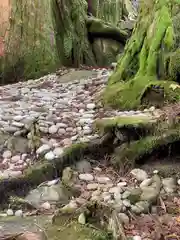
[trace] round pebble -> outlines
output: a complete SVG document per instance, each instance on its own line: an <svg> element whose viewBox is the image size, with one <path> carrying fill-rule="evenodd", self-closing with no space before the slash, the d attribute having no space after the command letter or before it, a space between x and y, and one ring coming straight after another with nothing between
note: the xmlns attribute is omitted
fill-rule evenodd
<svg viewBox="0 0 180 240"><path fill-rule="evenodd" d="M91 174L85 173L87 174L79 174L79 179L85 181L93 181L94 179L93 175Z"/></svg>

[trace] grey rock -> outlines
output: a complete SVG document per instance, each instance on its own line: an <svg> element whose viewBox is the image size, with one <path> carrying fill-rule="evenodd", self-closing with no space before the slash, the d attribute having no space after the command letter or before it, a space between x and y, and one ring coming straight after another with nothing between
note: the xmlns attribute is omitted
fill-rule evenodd
<svg viewBox="0 0 180 240"><path fill-rule="evenodd" d="M141 188L135 188L131 190L130 193L130 195L126 198L131 202L129 203L133 204L140 200L140 195L141 197L142 192Z"/></svg>
<svg viewBox="0 0 180 240"><path fill-rule="evenodd" d="M23 211L22 210L18 210L14 212L16 213L14 215L17 217L22 217L23 215Z"/></svg>
<svg viewBox="0 0 180 240"><path fill-rule="evenodd" d="M79 179L85 181L93 181L94 179L93 175L91 174L85 173L87 174L79 174Z"/></svg>
<svg viewBox="0 0 180 240"><path fill-rule="evenodd" d="M43 145L39 147L36 151L37 154L44 154L48 152L51 148L49 145L45 144L43 144Z"/></svg>
<svg viewBox="0 0 180 240"><path fill-rule="evenodd" d="M148 178L148 175L144 170L136 168L137 169L134 169L130 172L137 180L142 182L143 181Z"/></svg>
<svg viewBox="0 0 180 240"><path fill-rule="evenodd" d="M177 187L176 183L176 179L172 177L168 178L166 178L162 179L162 182L164 190L168 193L174 193L176 191Z"/></svg>
<svg viewBox="0 0 180 240"><path fill-rule="evenodd" d="M105 184L111 181L112 180L108 177L104 176L100 177L98 177L96 178L97 182L101 184Z"/></svg>
<svg viewBox="0 0 180 240"><path fill-rule="evenodd" d="M126 190L122 195L122 199L124 199L128 198L131 193L130 190Z"/></svg>
<svg viewBox="0 0 180 240"><path fill-rule="evenodd" d="M123 203L125 207L130 207L131 205L130 201L128 199L124 199L126 200L123 200Z"/></svg>
<svg viewBox="0 0 180 240"><path fill-rule="evenodd" d="M14 214L13 210L12 209L8 209L6 213L8 216L13 216Z"/></svg>
<svg viewBox="0 0 180 240"><path fill-rule="evenodd" d="M161 180L159 176L158 175L154 175L152 178L152 182L151 186L145 187L144 186L143 191L140 197L140 200L145 201L152 202L152 203L156 202L157 199L160 193L161 187Z"/></svg>
<svg viewBox="0 0 180 240"><path fill-rule="evenodd" d="M139 185L141 189L144 187L146 187L152 184L153 181L152 178L148 178L146 179L139 184L141 185Z"/></svg>
<svg viewBox="0 0 180 240"><path fill-rule="evenodd" d="M140 212L144 213L148 213L149 211L150 203L147 201L140 201L136 203L135 206L139 207L139 208L143 210Z"/></svg>
<svg viewBox="0 0 180 240"><path fill-rule="evenodd" d="M90 162L86 160L82 160L82 161L77 162L75 166L76 170L81 173L88 173L92 171L92 168Z"/></svg>
<svg viewBox="0 0 180 240"><path fill-rule="evenodd" d="M29 193L25 198L25 200L31 203L35 208L39 208L44 202L48 202L51 204L67 204L70 198L74 197L73 196L77 197L79 194L79 193L75 191L75 188L69 189L71 188L68 188L60 182L58 184L50 186L40 186L33 190L29 192Z"/></svg>
<svg viewBox="0 0 180 240"><path fill-rule="evenodd" d="M118 216L120 220L123 224L128 225L130 221L129 217L124 213L119 213Z"/></svg>
<svg viewBox="0 0 180 240"><path fill-rule="evenodd" d="M98 188L99 184L95 183L89 183L91 184L87 184L87 190L96 190Z"/></svg>

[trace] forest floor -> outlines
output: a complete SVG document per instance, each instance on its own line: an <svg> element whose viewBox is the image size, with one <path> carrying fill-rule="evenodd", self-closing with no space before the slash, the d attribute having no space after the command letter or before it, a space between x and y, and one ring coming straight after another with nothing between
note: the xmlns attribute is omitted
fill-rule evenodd
<svg viewBox="0 0 180 240"><path fill-rule="evenodd" d="M36 80L30 80L26 82L21 82L11 85L0 86L0 132L1 136L0 141L0 178L7 181L12 177L17 178L22 176L25 170L35 164L39 156L43 157L47 161L53 163L54 159L61 156L64 152L66 148L70 147L73 143L87 143L99 138L98 133L94 131L93 124L96 119L103 118L108 118L117 116L126 117L131 117L135 116L140 117L153 116L157 113L154 108L146 109L139 111L119 111L110 109L106 109L97 101L98 97L106 86L110 70L106 69L88 70L65 70L49 75ZM98 201L113 208L117 211L126 236L135 240L148 239L160 240L169 239L179 239L180 235L180 180L173 177L159 177L157 173L152 172L157 169L161 162L157 161L139 169L129 169L128 174L123 171L117 172L108 165L106 157L98 162L93 159L85 159L74 165L74 170L76 177L73 183L79 191L78 197L74 197L63 206L67 209L78 209L83 205L89 201ZM54 215L56 203L65 198L63 191L57 191L56 186L59 182L59 178L54 180L45 183L44 187L41 186L37 187L36 192L29 193L26 197L26 201L30 202L34 210L21 207L13 207L11 202L8 209L1 210L0 219L0 239L9 239L8 236L27 231L32 231L31 227L25 228L20 224L19 228L11 222L17 222L17 218L40 214ZM38 142L39 146L33 153L28 150L33 147L34 137ZM36 222L37 229L48 234L48 228L42 227ZM161 182L159 188L157 183L159 180L151 181L154 176L159 178ZM40 238L36 236L26 236L22 239ZM153 196L154 188L158 188L160 192ZM137 202L133 202L132 195L139 198ZM178 168L180 164L176 161L173 168ZM151 203L152 197L156 198L156 204ZM172 159L165 159L167 167L169 163ZM62 236L54 233L53 239ZM133 193L134 189L139 189L140 193ZM70 234L68 240L75 239ZM95 238L88 235L90 240ZM149 197L142 198L143 194ZM33 131L37 131L34 136ZM59 185L57 189L62 189ZM11 224L10 230L7 228ZM81 239L78 235L76 239ZM45 194L44 198L40 195ZM57 233L61 231L56 229ZM11 217L9 221L7 217ZM41 193L36 193L40 190Z"/></svg>

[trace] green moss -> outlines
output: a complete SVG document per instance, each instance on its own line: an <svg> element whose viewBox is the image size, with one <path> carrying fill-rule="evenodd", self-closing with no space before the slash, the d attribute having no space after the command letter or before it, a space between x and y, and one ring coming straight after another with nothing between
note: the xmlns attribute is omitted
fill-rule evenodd
<svg viewBox="0 0 180 240"><path fill-rule="evenodd" d="M113 159L113 163L117 166L119 165L126 160L127 161L132 164L134 164L144 157L145 155L150 154L155 150L162 146L166 146L171 143L175 141L180 140L179 131L178 129L170 129L172 130L167 130L167 131L158 135L150 136L145 137L137 141L132 142L128 145L124 146L124 145L121 146L116 150L115 155Z"/></svg>
<svg viewBox="0 0 180 240"><path fill-rule="evenodd" d="M177 81L177 77L179 73L179 58L180 54L178 49L176 54L170 54L175 44L175 35L173 25L171 4L167 1L155 1L148 5L142 3L138 20L131 37L125 47L124 53L119 60L115 72L110 77L108 86L104 93L103 98L104 104L123 109L135 109L141 106L141 104L145 104L142 100L149 89L153 86L158 86L164 89L164 94L156 102L153 97L147 101L149 104L158 105L160 100L162 106L162 104L167 101L172 102L179 100L179 91L178 87L172 90L171 86L174 82L164 82L165 79ZM168 75L166 70L169 64L170 69ZM169 53L171 57L166 58Z"/></svg>
<svg viewBox="0 0 180 240"><path fill-rule="evenodd" d="M145 96L146 91L149 89L153 86L160 87L165 90L161 100L165 103L166 102L174 102L178 100L179 100L180 92L180 88L176 87L174 90L172 86L174 85L178 86L175 82L169 81L157 80L153 77L149 76L140 76L132 80L125 82L126 83L121 82L111 85L109 85L106 89L103 94L103 102L105 105L109 105L113 107L116 107L120 109L137 109L142 104L142 100ZM155 105L160 103L158 102L153 102Z"/></svg>
<svg viewBox="0 0 180 240"><path fill-rule="evenodd" d="M136 116L132 117L133 116L129 117L116 117L112 119L100 119L95 121L95 127L99 132L103 134L107 132L113 128L116 127L120 128L123 127L131 127L131 126L135 128L137 127L146 126L150 124L151 120L151 118L147 116L142 116L140 117Z"/></svg>
<svg viewBox="0 0 180 240"><path fill-rule="evenodd" d="M178 50L170 55L169 62L168 74L172 80L176 81L179 79L177 79L180 73L180 49L178 49Z"/></svg>

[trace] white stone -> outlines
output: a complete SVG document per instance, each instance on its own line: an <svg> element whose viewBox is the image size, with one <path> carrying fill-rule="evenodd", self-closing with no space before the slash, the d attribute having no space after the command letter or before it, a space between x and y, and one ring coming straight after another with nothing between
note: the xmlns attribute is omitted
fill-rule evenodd
<svg viewBox="0 0 180 240"><path fill-rule="evenodd" d="M66 132L67 131L63 128L59 128L58 131L59 136L60 135L64 135Z"/></svg>
<svg viewBox="0 0 180 240"><path fill-rule="evenodd" d="M143 181L148 178L148 175L144 170L136 168L137 169L134 169L130 172L137 180L142 182Z"/></svg>
<svg viewBox="0 0 180 240"><path fill-rule="evenodd" d="M117 186L122 187L123 187L127 186L127 182L123 181L125 182L119 182L117 185Z"/></svg>
<svg viewBox="0 0 180 240"><path fill-rule="evenodd" d="M71 141L76 141L78 139L78 135L73 136L71 137Z"/></svg>
<svg viewBox="0 0 180 240"><path fill-rule="evenodd" d="M48 152L51 148L49 145L45 144L44 144L38 148L36 152L36 154L40 155L38 154L44 154Z"/></svg>
<svg viewBox="0 0 180 240"><path fill-rule="evenodd" d="M41 207L46 210L48 210L52 207L51 206L49 202L43 202L45 203L41 204Z"/></svg>
<svg viewBox="0 0 180 240"><path fill-rule="evenodd" d="M53 151L49 151L51 152L46 153L44 157L45 157L46 160L50 161L55 159L55 155L54 155Z"/></svg>
<svg viewBox="0 0 180 240"><path fill-rule="evenodd" d="M12 127L13 126L20 128L24 126L24 123L13 121L12 123Z"/></svg>
<svg viewBox="0 0 180 240"><path fill-rule="evenodd" d="M78 218L78 223L79 223L83 225L87 224L86 223L86 218L84 213L81 213Z"/></svg>
<svg viewBox="0 0 180 240"><path fill-rule="evenodd" d="M96 179L98 183L104 184L109 182L110 181L111 181L109 177L101 176L103 177L97 177Z"/></svg>
<svg viewBox="0 0 180 240"><path fill-rule="evenodd" d="M152 178L149 178L145 179L145 180L141 182L140 187L141 188L146 187L152 184Z"/></svg>
<svg viewBox="0 0 180 240"><path fill-rule="evenodd" d="M57 184L59 182L59 178L52 180L47 182L47 186L51 186Z"/></svg>
<svg viewBox="0 0 180 240"><path fill-rule="evenodd" d="M55 148L53 151L54 155L58 157L62 156L62 155L64 152L63 148L59 147Z"/></svg>
<svg viewBox="0 0 180 240"><path fill-rule="evenodd" d="M24 117L25 116L18 115L16 116L15 117L14 115L13 120L19 122L17 121L22 121Z"/></svg>
<svg viewBox="0 0 180 240"><path fill-rule="evenodd" d="M26 160L27 156L26 152L25 154L24 152L21 156L21 158L23 161Z"/></svg>
<svg viewBox="0 0 180 240"><path fill-rule="evenodd" d="M18 170L14 171L9 171L9 176L14 177L14 178L18 177L22 175L22 171Z"/></svg>
<svg viewBox="0 0 180 240"><path fill-rule="evenodd" d="M79 174L79 178L80 180L89 181L93 181L94 179L93 175L91 174L86 173L84 174Z"/></svg>
<svg viewBox="0 0 180 240"><path fill-rule="evenodd" d="M8 209L6 213L7 213L8 216L13 216L14 214L13 210L12 209Z"/></svg>
<svg viewBox="0 0 180 240"><path fill-rule="evenodd" d="M113 187L109 189L109 192L112 193L121 193L122 191L123 190L119 187Z"/></svg>
<svg viewBox="0 0 180 240"><path fill-rule="evenodd" d="M89 103L88 105L87 103L87 107L86 105L87 109L93 110L91 109L95 109L96 105L93 103Z"/></svg>
<svg viewBox="0 0 180 240"><path fill-rule="evenodd" d="M22 217L23 215L23 211L22 210L19 210L15 211L15 216L18 217Z"/></svg>
<svg viewBox="0 0 180 240"><path fill-rule="evenodd" d="M115 192L117 193L114 193L114 198L118 203L119 199L120 201L122 197L121 193L117 192L119 193Z"/></svg>
<svg viewBox="0 0 180 240"><path fill-rule="evenodd" d="M152 105L149 109L149 111L153 112L154 110L155 112L155 107L153 106Z"/></svg>
<svg viewBox="0 0 180 240"><path fill-rule="evenodd" d="M123 200L123 202L124 206L129 207L131 206L131 204L129 200L127 199Z"/></svg>
<svg viewBox="0 0 180 240"><path fill-rule="evenodd" d="M111 200L111 195L107 195L103 197L103 200L106 202L110 200Z"/></svg>
<svg viewBox="0 0 180 240"><path fill-rule="evenodd" d="M55 125L59 128L67 128L68 127L67 124L63 123L58 123Z"/></svg>
<svg viewBox="0 0 180 240"><path fill-rule="evenodd" d="M177 182L178 185L180 185L180 179L178 179Z"/></svg>
<svg viewBox="0 0 180 240"><path fill-rule="evenodd" d="M40 132L44 133L48 133L49 131L48 127L44 127L40 126L39 128Z"/></svg>
<svg viewBox="0 0 180 240"><path fill-rule="evenodd" d="M87 190L96 190L97 189L99 185L96 183L89 183L91 184L87 184Z"/></svg>
<svg viewBox="0 0 180 240"><path fill-rule="evenodd" d="M134 235L132 239L135 240L142 240L142 238L140 236L136 235L135 236Z"/></svg>
<svg viewBox="0 0 180 240"><path fill-rule="evenodd" d="M21 161L21 156L19 155L14 155L16 156L12 156L11 159L11 163L15 163L19 161L20 159Z"/></svg>
<svg viewBox="0 0 180 240"><path fill-rule="evenodd" d="M4 159L8 159L12 157L12 152L8 150L3 152L3 157Z"/></svg>
<svg viewBox="0 0 180 240"><path fill-rule="evenodd" d="M53 126L49 127L49 132L50 134L54 134L57 133L58 129L57 125L51 125Z"/></svg>

